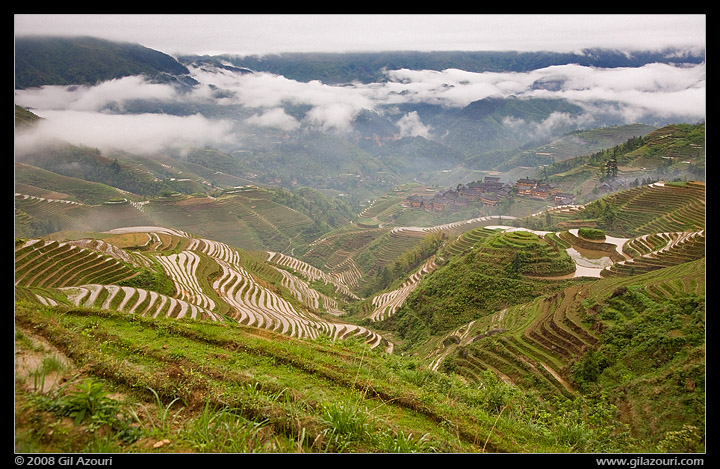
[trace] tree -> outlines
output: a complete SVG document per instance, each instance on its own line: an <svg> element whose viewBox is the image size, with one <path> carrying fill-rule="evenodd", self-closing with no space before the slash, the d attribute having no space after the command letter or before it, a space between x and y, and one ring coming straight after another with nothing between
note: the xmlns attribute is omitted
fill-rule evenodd
<svg viewBox="0 0 720 469"><path fill-rule="evenodd" d="M119 165L118 161L116 157L110 165L111 168L113 172L118 173L120 172L121 168L120 163Z"/></svg>
<svg viewBox="0 0 720 469"><path fill-rule="evenodd" d="M605 175L607 179L615 179L618 173L617 160L614 154L605 164Z"/></svg>

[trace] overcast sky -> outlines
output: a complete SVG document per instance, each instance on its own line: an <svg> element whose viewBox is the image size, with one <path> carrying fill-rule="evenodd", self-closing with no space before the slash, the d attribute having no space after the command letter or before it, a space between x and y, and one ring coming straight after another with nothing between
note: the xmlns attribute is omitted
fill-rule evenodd
<svg viewBox="0 0 720 469"><path fill-rule="evenodd" d="M669 47L704 49L706 44L706 14L589 15L491 15L349 14L345 15L311 14L292 15L280 14L262 15L258 14L138 15L17 14L15 18L15 35L83 35L134 42L171 54L192 53L202 54L235 53L243 55L283 52L327 52L397 50L507 50L528 51L547 50L568 52L590 47L601 47L623 49L655 49Z"/></svg>

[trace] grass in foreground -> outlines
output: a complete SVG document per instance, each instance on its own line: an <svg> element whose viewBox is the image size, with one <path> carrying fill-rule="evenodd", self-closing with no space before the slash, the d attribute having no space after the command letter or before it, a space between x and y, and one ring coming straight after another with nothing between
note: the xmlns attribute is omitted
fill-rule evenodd
<svg viewBox="0 0 720 469"><path fill-rule="evenodd" d="M16 371L16 450L22 452L362 452L609 452L633 449L632 440L614 418L612 406L580 400L549 403L519 391L488 374L480 385L469 386L456 377L428 371L413 360L372 350L357 342L333 343L328 339L312 341L297 340L257 329L192 321L147 319L113 312L72 308L41 308L30 303L16 303L16 357L26 357Z"/></svg>

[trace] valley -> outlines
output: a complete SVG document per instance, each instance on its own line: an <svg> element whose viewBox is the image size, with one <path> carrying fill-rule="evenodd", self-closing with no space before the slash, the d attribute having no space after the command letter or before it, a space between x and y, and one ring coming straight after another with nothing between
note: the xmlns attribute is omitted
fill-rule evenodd
<svg viewBox="0 0 720 469"><path fill-rule="evenodd" d="M637 113L636 124L617 117L618 103L574 101L555 94L575 72L626 73L628 67L673 67L678 55L658 66L659 55L503 53L391 53L249 57L168 55L139 46L78 38L18 40L15 119L14 200L15 450L22 453L676 453L701 454L706 451L706 137L704 119ZM57 123L85 117L83 104L132 89L129 99L103 99L81 134L116 139L133 120L132 145L106 146L102 140L83 143L69 127L53 136ZM526 87L532 94L472 96L480 77L500 88ZM680 71L697 72L705 63L688 54ZM64 110L41 107L54 96L69 105ZM437 78L423 90L419 75ZM57 63L40 59L45 53L63 58Z"/></svg>
<svg viewBox="0 0 720 469"><path fill-rule="evenodd" d="M272 250L249 250L173 228L147 225L114 228L101 232L59 232L45 238L17 240L15 254L16 315L22 335L50 341L66 359L104 368L103 376L120 389L127 387L120 374L135 373L121 364L101 364L119 353L103 345L101 355L88 356L79 344L57 342L63 334L89 333L91 338L106 327L118 345L131 339L117 321L133 327L168 328L162 340L144 344L142 357L173 338L172 354L162 359L195 377L182 389L177 387L183 373L165 383L149 380L145 386L157 393L161 402L181 402L189 410L208 403L237 406L232 399L249 399L229 390L222 380L211 384L191 370L206 369L187 354L198 333L221 349L212 353L225 357L231 349L235 360L247 355L256 335L279 345L289 339L303 359L300 369L322 370L318 347L347 354L347 367L358 366L352 389L354 414L374 399L404 402L414 391L426 397L393 409L400 413L412 410L434 420L442 402L426 393L445 379L454 379L450 393L464 393L476 388L504 396L478 413L510 427L493 427L482 451L565 451L562 441L532 437L533 446L508 446L502 432L527 432L522 414L500 421L490 416L535 395L544 401L589 399L600 377L580 379L578 369L603 342L605 329L624 324L601 313L620 293L643 298L644 307L674 303L685 298L704 298L704 220L687 208L704 202L704 184L690 183L672 185L654 184L615 194L584 206L552 208L529 218L569 225L588 222L586 215L597 204L611 203L619 215L649 202L653 215L635 220L637 236L623 237L631 229L623 222L613 237L596 228L537 230L522 227L522 218L492 215L427 227L347 225L312 242L296 257ZM264 429L288 439L279 447L256 434L244 449L267 451L328 451L382 450L381 442L329 433L304 434L309 428L285 428L282 412L300 412L297 393ZM626 445L664 444L658 429L649 430L646 422L655 422L670 409L656 408L657 417L640 410L641 395L592 405L621 406ZM477 451L469 434L454 442L426 426L421 439L411 437L424 423L401 423L399 414L381 428L400 427L392 442L404 435L413 451ZM408 381L391 379L383 391L377 372L398 360L436 377L425 376L417 392ZM691 354L662 362L666 386L678 370L703 361L702 351L693 345ZM259 365L248 365L253 377L246 383L258 392L288 392L272 378L257 375ZM615 446L587 426L584 444L574 440L567 449L591 451L590 442L625 451L631 446ZM396 196L391 204L374 203L362 216L402 212L403 198ZM621 386L636 394L648 377L638 371L637 378ZM666 416L696 427L696 413ZM21 198L68 209L76 205L58 201ZM453 425L482 428L482 422L470 423L468 413ZM373 412L355 418L370 419L363 425L381 425ZM328 377L330 384L348 386L347 378ZM85 326L69 324L93 319L92 332ZM601 388L615 389L611 373ZM237 365L217 365L215 369L238 370ZM667 202L661 207L650 202L657 196ZM256 410L263 416L276 401ZM644 232L646 226L662 227L664 231ZM629 444L637 434L650 439ZM142 400L140 389L125 391ZM58 313L64 318L60 324L51 319ZM142 439L127 448L142 448ZM321 402L314 417L322 419ZM142 211L149 204L127 208ZM585 237L597 232L601 239Z"/></svg>

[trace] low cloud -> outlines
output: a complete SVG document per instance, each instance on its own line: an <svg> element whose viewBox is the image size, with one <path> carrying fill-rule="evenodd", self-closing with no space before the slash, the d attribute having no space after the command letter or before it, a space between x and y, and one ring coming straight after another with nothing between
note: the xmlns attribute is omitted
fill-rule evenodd
<svg viewBox="0 0 720 469"><path fill-rule="evenodd" d="M110 106L116 107L122 110L124 102L138 100L156 100L170 102L177 100L179 96L171 85L150 83L143 76L132 76L104 82L94 86L48 86L26 90L16 91L16 100L21 106L39 109L50 110L99 111Z"/></svg>
<svg viewBox="0 0 720 469"><path fill-rule="evenodd" d="M431 128L422 123L421 119L416 111L412 111L401 118L397 123L398 129L399 127L401 137L416 137L418 136L428 138L430 137Z"/></svg>
<svg viewBox="0 0 720 469"><path fill-rule="evenodd" d="M452 69L443 71L411 70L396 70L386 73L391 82L382 88L373 88L377 100L389 103L415 102L430 103L451 107L463 107L475 101L491 97L504 97L565 99L575 104L591 106L600 102L617 103L622 110L636 109L635 115L654 114L664 117L680 116L701 119L705 118L705 65L679 66L655 63L635 68L601 68L582 66L573 64L549 67L522 73L475 73Z"/></svg>
<svg viewBox="0 0 720 469"><path fill-rule="evenodd" d="M287 114L283 108L274 108L260 114L256 114L247 119L245 122L251 125L273 128L289 131L294 130L300 127L300 123L293 117Z"/></svg>
<svg viewBox="0 0 720 469"><path fill-rule="evenodd" d="M325 130L349 128L354 118L362 109L373 109L375 103L361 90L355 87L330 86L316 80L305 83L268 73L259 73L239 74L228 71L215 72L202 69L192 69L193 77L202 84L200 89L211 84L225 91L230 97L226 97L218 104L231 105L239 105L251 109L272 110L265 120L265 110L251 121L261 125L274 117L278 118L282 117L275 109L285 106L310 106L305 118L305 124ZM283 118L284 124L290 126L290 119Z"/></svg>
<svg viewBox="0 0 720 469"><path fill-rule="evenodd" d="M580 116L562 112L553 112L544 120L537 122L530 122L517 118L507 117L503 120L503 124L519 134L523 135L529 140L540 139L549 137L558 132L563 132L572 129L574 130L588 126L594 122L594 118L592 113L586 113Z"/></svg>
<svg viewBox="0 0 720 469"><path fill-rule="evenodd" d="M151 83L140 77L129 77L105 82L95 86L47 87L15 91L16 103L31 110L45 119L31 134L21 133L16 136L16 148L25 148L35 139L44 142L57 139L104 149L120 149L141 153L150 153L166 148L203 145L230 145L239 141L243 126L252 125L291 131L307 126L326 131L342 131L348 129L359 112L366 110L381 112L395 105L423 102L457 109L487 97L506 97L564 99L585 109L585 117L571 117L566 114L554 114L540 124L508 119L504 125L539 135L561 126L590 124L594 116L614 116L629 124L650 117L703 120L706 112L706 64L688 65L649 64L641 67L606 69L570 64L543 68L527 72L491 72L477 73L454 69L440 70L388 70L384 81L369 84L353 83L340 86L331 86L316 80L305 83L269 73L239 73L224 69L190 68L192 75L200 83L191 93L180 93L172 85ZM181 117L163 114L123 114L127 104L140 100L186 106L195 104L202 105L236 106L245 110L234 121L205 118L199 114ZM431 129L421 122L417 112L410 112L397 121L398 134L429 137ZM285 112L288 107L304 110L304 117L296 118Z"/></svg>
<svg viewBox="0 0 720 469"><path fill-rule="evenodd" d="M166 149L182 150L194 146L229 144L235 143L236 136L231 122L210 120L200 115L186 116L174 116L158 114L123 115L81 111L66 110L64 111L45 111L41 113L42 120L29 131L17 132L15 141L18 154L37 146L62 141L74 144L94 147L104 151L123 150L139 154L150 154Z"/></svg>

